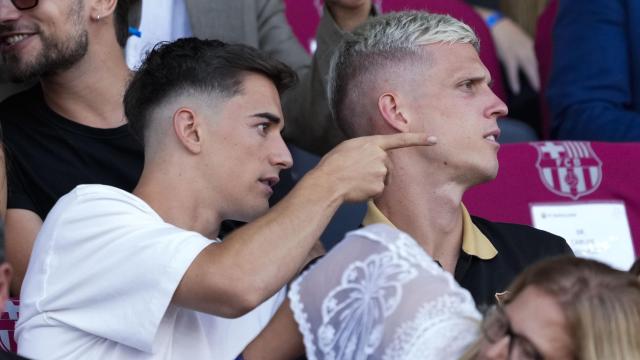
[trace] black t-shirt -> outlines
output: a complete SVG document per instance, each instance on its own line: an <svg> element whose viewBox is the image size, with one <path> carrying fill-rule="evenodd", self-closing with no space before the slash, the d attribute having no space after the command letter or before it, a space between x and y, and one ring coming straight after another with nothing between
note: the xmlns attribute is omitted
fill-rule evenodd
<svg viewBox="0 0 640 360"><path fill-rule="evenodd" d="M135 138L126 125L110 129L94 128L76 123L53 112L45 103L39 84L25 91L12 96L0 104L0 119L6 156L8 185L8 209L26 209L37 213L43 220L58 199L80 184L107 184L130 192L137 183L143 167L144 157L142 144Z"/></svg>
<svg viewBox="0 0 640 360"><path fill-rule="evenodd" d="M0 350L0 360L27 360L27 358L25 358L14 353L6 352Z"/></svg>
<svg viewBox="0 0 640 360"><path fill-rule="evenodd" d="M498 252L497 256L488 260L484 260L461 251L456 266L454 276L458 283L472 294L477 306L481 309L496 302L496 294L504 292L517 275L521 273L527 266L546 258L563 255L573 255L572 251L564 239L553 234L524 225L492 222L472 215L472 221L478 228L491 242Z"/></svg>

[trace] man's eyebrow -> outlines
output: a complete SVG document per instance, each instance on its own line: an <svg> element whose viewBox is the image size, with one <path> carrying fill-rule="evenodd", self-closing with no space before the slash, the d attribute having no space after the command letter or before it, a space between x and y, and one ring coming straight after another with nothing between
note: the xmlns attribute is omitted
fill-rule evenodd
<svg viewBox="0 0 640 360"><path fill-rule="evenodd" d="M263 118L274 124L277 124L281 122L281 118L278 116L272 113L267 112L263 112L261 113L257 113L250 116L252 117Z"/></svg>
<svg viewBox="0 0 640 360"><path fill-rule="evenodd" d="M493 80L490 76L478 75L465 75L464 74L454 77L456 79L460 79L456 81L471 81L475 83L484 82L486 81L489 86L493 86Z"/></svg>

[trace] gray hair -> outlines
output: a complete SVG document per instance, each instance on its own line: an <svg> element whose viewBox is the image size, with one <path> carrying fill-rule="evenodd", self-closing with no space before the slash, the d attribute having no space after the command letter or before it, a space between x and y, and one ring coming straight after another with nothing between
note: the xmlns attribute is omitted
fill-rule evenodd
<svg viewBox="0 0 640 360"><path fill-rule="evenodd" d="M472 29L466 24L447 15L434 14L418 11L407 11L405 12L390 13L370 19L345 38L338 47L331 61L328 84L328 97L331 113L347 136L352 137L364 135L358 129L356 122L364 120L357 110L347 106L352 100L360 98L364 89L371 86L370 77L382 71L389 71L393 65L397 67L407 60L424 60L424 53L420 46L438 43L469 43L479 52L479 41ZM347 120L346 111L348 107L351 120Z"/></svg>

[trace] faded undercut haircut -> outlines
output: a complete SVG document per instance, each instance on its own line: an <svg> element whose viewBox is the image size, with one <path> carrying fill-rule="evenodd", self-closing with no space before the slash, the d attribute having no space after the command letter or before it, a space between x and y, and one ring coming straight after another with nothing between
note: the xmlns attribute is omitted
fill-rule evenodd
<svg viewBox="0 0 640 360"><path fill-rule="evenodd" d="M420 61L423 65L427 60L421 46L438 43L469 43L479 52L479 41L472 29L466 24L447 15L434 14L418 11L407 11L405 12L390 13L370 19L345 38L336 51L331 62L328 85L328 96L331 113L345 134L350 138L369 134L363 132L365 117L358 109L356 100L366 95L366 89L371 87L375 75L381 72L392 71L406 65L409 61L413 62Z"/></svg>
<svg viewBox="0 0 640 360"><path fill-rule="evenodd" d="M144 142L146 130L150 123L154 110L174 97L193 94L209 96L222 100L229 99L241 93L244 79L247 74L254 73L263 75L272 81L280 94L295 84L297 80L295 72L285 64L252 47L239 44L229 44L216 40L205 40L194 38L184 38L172 42L159 44L151 50L142 64L131 80L124 96L124 111L134 135Z"/></svg>

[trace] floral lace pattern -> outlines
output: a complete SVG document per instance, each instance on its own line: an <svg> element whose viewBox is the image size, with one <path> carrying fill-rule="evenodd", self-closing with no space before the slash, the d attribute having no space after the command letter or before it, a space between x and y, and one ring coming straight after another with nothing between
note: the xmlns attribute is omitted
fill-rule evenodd
<svg viewBox="0 0 640 360"><path fill-rule="evenodd" d="M326 359L336 360L359 359L358 354L365 357L375 352L382 338L384 318L390 315L396 308L402 295L402 285L416 276L416 270L411 267L407 261L400 259L393 251L371 255L364 262L357 261L350 265L343 274L341 284L330 292L323 302L322 307L322 316L323 322L318 331L318 344Z"/></svg>
<svg viewBox="0 0 640 360"><path fill-rule="evenodd" d="M469 331L469 323L480 322L480 317L476 311L470 311L466 314L460 311L466 308L469 309L468 298L464 297L462 293L452 293L439 296L434 300L423 305L418 312L415 318L404 323L398 327L391 343L386 349L382 358L383 360L406 359L440 359L447 349L460 349L460 353L451 358L459 358L463 352L477 337L477 331ZM452 321L452 317L460 316L459 321Z"/></svg>
<svg viewBox="0 0 640 360"><path fill-rule="evenodd" d="M409 235L385 225L377 224L352 232L326 256L315 264L293 283L289 295L294 316L303 335L308 359L346 360L357 359L402 359L457 358L476 337L480 316L469 293L458 285L450 274L443 271Z"/></svg>

